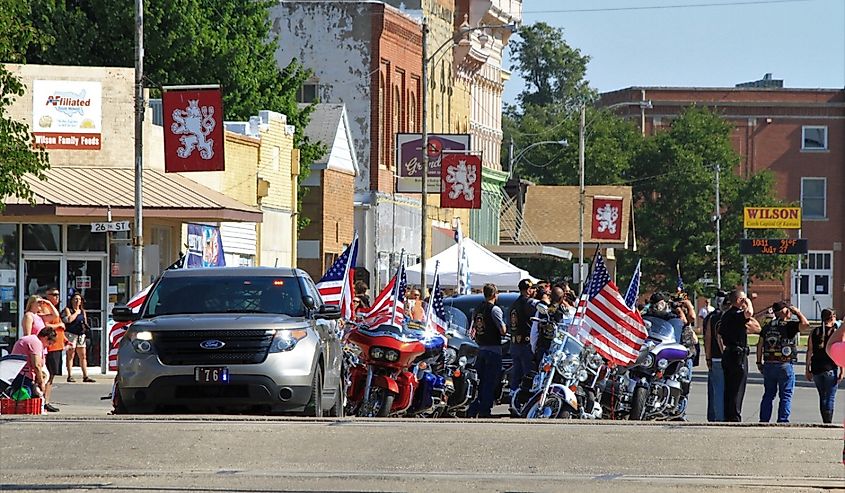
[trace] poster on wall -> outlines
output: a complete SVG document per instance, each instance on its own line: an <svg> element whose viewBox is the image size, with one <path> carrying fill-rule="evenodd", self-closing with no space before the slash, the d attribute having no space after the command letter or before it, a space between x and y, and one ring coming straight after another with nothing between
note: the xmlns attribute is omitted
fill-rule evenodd
<svg viewBox="0 0 845 493"><path fill-rule="evenodd" d="M482 169L481 156L462 153L446 154L441 160L441 176L442 180L440 206L446 208L481 209L481 177Z"/></svg>
<svg viewBox="0 0 845 493"><path fill-rule="evenodd" d="M188 224L188 248L187 263L186 267L190 268L203 267L223 267L226 265L222 239L219 228L215 226L202 225L196 224Z"/></svg>
<svg viewBox="0 0 845 493"><path fill-rule="evenodd" d="M396 133L396 166L398 171L397 186L397 191L401 193L421 193L422 187L422 134ZM452 151L470 151L470 134L428 134L428 157L429 161L427 191L431 193L441 193L441 160Z"/></svg>
<svg viewBox="0 0 845 493"><path fill-rule="evenodd" d="M611 197L593 196L592 221L592 227L591 236L593 239L614 240L622 240L622 211L623 199L620 197Z"/></svg>
<svg viewBox="0 0 845 493"><path fill-rule="evenodd" d="M224 171L224 134L222 92L218 86L179 86L163 88L162 104L164 134L165 172L220 171Z"/></svg>
<svg viewBox="0 0 845 493"><path fill-rule="evenodd" d="M97 150L101 149L102 131L102 106L101 83L92 81L60 80L34 80L32 89L33 99L32 109L33 113L32 128L35 146L47 149L82 150Z"/></svg>

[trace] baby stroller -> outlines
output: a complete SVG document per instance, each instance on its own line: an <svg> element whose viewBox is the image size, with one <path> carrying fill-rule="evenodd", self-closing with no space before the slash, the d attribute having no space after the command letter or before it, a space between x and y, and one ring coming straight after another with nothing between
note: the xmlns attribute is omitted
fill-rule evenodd
<svg viewBox="0 0 845 493"><path fill-rule="evenodd" d="M25 356L21 355L8 355L0 358L0 397L10 398L13 391L12 387L12 383L26 364L27 361Z"/></svg>

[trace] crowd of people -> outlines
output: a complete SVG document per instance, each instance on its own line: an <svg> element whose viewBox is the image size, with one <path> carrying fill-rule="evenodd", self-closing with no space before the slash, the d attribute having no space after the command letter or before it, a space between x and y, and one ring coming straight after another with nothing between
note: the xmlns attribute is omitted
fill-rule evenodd
<svg viewBox="0 0 845 493"><path fill-rule="evenodd" d="M71 371L77 357L83 376L83 382L88 383L96 382L88 374L86 350L90 330L82 296L78 293L73 294L68 305L60 311L60 291L55 287L50 287L28 298L25 307L21 322L21 336L12 348L11 354L25 356L26 365L12 383L12 393L22 398L31 397L43 397L45 411L60 412L51 402L52 387L56 376L62 376L62 360L64 355L68 383L76 382Z"/></svg>

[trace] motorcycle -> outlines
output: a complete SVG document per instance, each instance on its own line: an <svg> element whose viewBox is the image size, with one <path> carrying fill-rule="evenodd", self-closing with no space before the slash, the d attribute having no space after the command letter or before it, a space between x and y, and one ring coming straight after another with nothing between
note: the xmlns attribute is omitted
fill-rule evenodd
<svg viewBox="0 0 845 493"><path fill-rule="evenodd" d="M418 383L417 387L414 393L411 406L407 409L406 414L410 416L431 417L440 417L445 413L447 406L447 386L446 367L444 359L444 348L446 344L446 338L435 332L431 333L422 329L421 325L416 322L409 322L408 333L422 341L426 351L415 359L412 371Z"/></svg>
<svg viewBox="0 0 845 493"><path fill-rule="evenodd" d="M521 393L516 391L511 405L520 413L521 417L529 419L546 419L580 417L581 409L576 393L578 385L581 362L580 356L584 348L583 344L564 330L558 330L549 352L543 358L539 370L534 377L530 390L531 397L522 404L516 400Z"/></svg>
<svg viewBox="0 0 845 493"><path fill-rule="evenodd" d="M362 325L354 326L347 335L347 340L360 348L359 358L362 364L349 368L348 406L350 415L383 417L405 413L411 406L415 391L419 384L417 377L411 370L417 358L426 353L426 346L418 337L402 328L386 324L372 328Z"/></svg>
<svg viewBox="0 0 845 493"><path fill-rule="evenodd" d="M667 319L646 315L644 319L649 334L636 361L628 367L626 372L618 371L614 379L613 395L618 398L613 411L621 416L627 415L630 420L655 420L684 419L691 379L691 371L689 365L691 355L687 347L677 342L676 333L680 333L682 322L678 319Z"/></svg>
<svg viewBox="0 0 845 493"><path fill-rule="evenodd" d="M478 344L470 338L456 326L450 326L446 333L447 346L444 352L444 360L446 379L447 403L446 415L455 417L463 415L477 396L479 380L474 366L476 362L479 349Z"/></svg>

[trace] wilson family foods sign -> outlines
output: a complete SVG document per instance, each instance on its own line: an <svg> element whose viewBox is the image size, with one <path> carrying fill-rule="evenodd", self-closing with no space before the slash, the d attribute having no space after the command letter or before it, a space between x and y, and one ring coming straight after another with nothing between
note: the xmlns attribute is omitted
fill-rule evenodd
<svg viewBox="0 0 845 493"><path fill-rule="evenodd" d="M34 80L32 89L33 99L33 123L32 127L35 145L46 149L97 150L101 148L101 113L102 99L100 82L65 80Z"/></svg>
<svg viewBox="0 0 845 493"><path fill-rule="evenodd" d="M744 207L744 228L751 229L801 229L801 207Z"/></svg>

